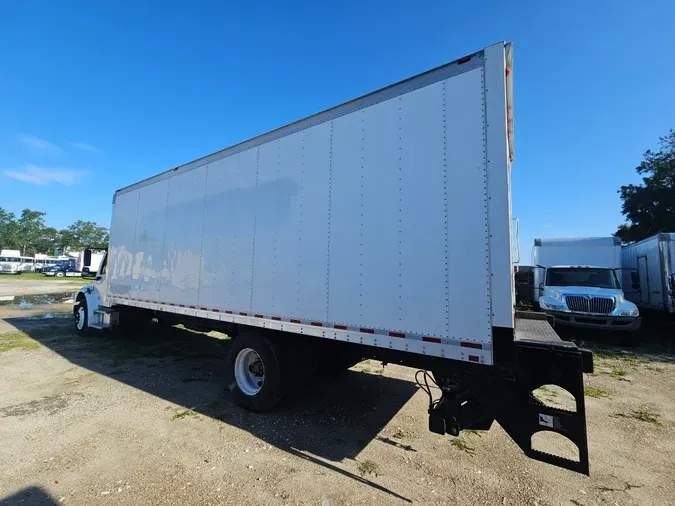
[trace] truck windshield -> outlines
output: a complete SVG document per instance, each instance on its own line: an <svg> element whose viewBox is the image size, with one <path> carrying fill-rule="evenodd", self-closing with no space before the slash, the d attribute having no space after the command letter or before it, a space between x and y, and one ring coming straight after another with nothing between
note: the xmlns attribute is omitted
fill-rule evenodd
<svg viewBox="0 0 675 506"><path fill-rule="evenodd" d="M575 286L605 288L618 289L619 285L614 269L596 268L548 268L546 286Z"/></svg>

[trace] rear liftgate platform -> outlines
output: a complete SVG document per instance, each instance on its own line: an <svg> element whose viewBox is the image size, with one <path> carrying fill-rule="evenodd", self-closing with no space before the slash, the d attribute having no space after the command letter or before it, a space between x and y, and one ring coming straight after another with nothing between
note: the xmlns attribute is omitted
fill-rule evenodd
<svg viewBox="0 0 675 506"><path fill-rule="evenodd" d="M512 332L499 343L495 343L495 364L491 375L475 374L468 370L463 372L433 371L435 380L442 392L440 399L433 400L430 394L429 427L432 432L457 436L465 429L488 430L495 419L525 453L530 458L588 475L589 469L583 379L583 373L593 373L592 352L578 348L574 343L561 340L543 313L517 312L515 337ZM532 446L532 436L542 430L560 434L574 443L579 453L578 461L536 450ZM577 411L570 411L546 405L534 396L533 391L544 385L556 385L568 391L575 399Z"/></svg>

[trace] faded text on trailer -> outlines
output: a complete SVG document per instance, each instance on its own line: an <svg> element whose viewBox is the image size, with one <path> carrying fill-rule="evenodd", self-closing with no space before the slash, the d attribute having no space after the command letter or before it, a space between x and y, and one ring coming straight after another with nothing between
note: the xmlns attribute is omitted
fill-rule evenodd
<svg viewBox="0 0 675 506"><path fill-rule="evenodd" d="M499 43L443 66L119 190L114 195L109 253L93 284L79 292L74 312L77 331L141 325L156 316L161 324L181 323L190 328L223 330L233 337L229 362L233 399L252 411L267 411L294 389L299 378L317 369L339 371L367 357L430 371L442 394L435 400L429 390L429 429L457 436L464 429L488 429L495 419L530 457L588 473L582 370L589 370L588 354L559 339L545 320L515 320L512 268L510 173L513 158L511 44ZM579 459L569 460L533 450L530 437L538 431L553 431L569 438L579 449ZM576 397L576 413L539 404L531 392L543 384L558 384Z"/></svg>

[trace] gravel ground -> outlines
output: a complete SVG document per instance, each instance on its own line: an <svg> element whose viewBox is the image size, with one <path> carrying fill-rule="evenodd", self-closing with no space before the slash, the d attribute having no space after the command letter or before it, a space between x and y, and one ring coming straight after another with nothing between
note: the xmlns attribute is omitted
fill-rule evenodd
<svg viewBox="0 0 675 506"><path fill-rule="evenodd" d="M13 296L43 294L49 294L63 292L77 292L81 287L90 283L90 279L76 278L68 278L62 279L50 278L45 276L44 279L26 279L19 275L0 275L0 298L4 296Z"/></svg>
<svg viewBox="0 0 675 506"><path fill-rule="evenodd" d="M37 319L42 308L31 308L33 318L25 318L12 307L0 307L0 504L230 505L254 504L277 505L418 504L477 505L675 505L675 363L662 350L626 349L605 345L596 349L596 374L586 376L591 478L527 459L497 424L488 432L464 433L458 440L426 431L426 396L414 385L412 369L362 362L336 380L307 384L303 393L288 399L273 413L255 416L232 404L223 371L230 340L217 333L207 335L174 329L160 336L154 331L119 339L107 334L81 339L71 331L69 319ZM548 387L537 394L552 404L565 404L564 392Z"/></svg>

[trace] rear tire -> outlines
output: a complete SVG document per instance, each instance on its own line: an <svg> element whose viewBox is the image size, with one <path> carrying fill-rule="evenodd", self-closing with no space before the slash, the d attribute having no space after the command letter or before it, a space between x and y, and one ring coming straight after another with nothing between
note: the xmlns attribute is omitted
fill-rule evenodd
<svg viewBox="0 0 675 506"><path fill-rule="evenodd" d="M59 277L60 278L65 277L65 272L61 271L59 271L55 273L55 277Z"/></svg>
<svg viewBox="0 0 675 506"><path fill-rule="evenodd" d="M259 413L268 411L275 407L283 397L284 391L284 383L282 373L282 363L280 350L278 344L262 335L253 333L246 333L233 340L227 363L228 370L232 376L232 380L230 388L234 402L245 409Z"/></svg>

